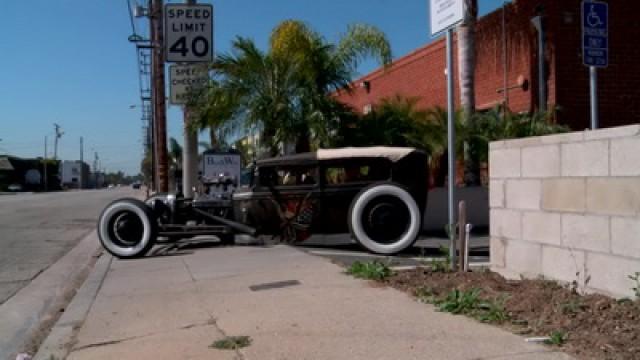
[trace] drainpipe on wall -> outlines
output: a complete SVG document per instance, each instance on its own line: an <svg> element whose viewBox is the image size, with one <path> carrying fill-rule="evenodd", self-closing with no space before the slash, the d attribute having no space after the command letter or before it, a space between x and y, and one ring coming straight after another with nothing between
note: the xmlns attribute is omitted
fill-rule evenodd
<svg viewBox="0 0 640 360"><path fill-rule="evenodd" d="M541 112L547 112L547 96L546 85L545 62L545 36L543 24L543 15L539 15L531 19L531 21L536 29L538 34L538 73L539 77L538 79L539 101L538 110Z"/></svg>

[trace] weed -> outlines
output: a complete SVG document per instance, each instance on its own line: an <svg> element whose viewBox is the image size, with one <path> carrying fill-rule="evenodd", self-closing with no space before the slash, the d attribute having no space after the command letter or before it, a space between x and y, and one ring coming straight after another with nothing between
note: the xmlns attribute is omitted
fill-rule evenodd
<svg viewBox="0 0 640 360"><path fill-rule="evenodd" d="M585 310L585 305L579 300L572 300L565 303L559 305L560 310L563 314L568 315L576 314Z"/></svg>
<svg viewBox="0 0 640 360"><path fill-rule="evenodd" d="M490 300L478 304L476 313L475 317L482 322L491 323L501 323L509 319L509 317L505 309L505 302L506 298L502 298L500 299Z"/></svg>
<svg viewBox="0 0 640 360"><path fill-rule="evenodd" d="M218 340L211 344L210 347L222 350L235 350L246 347L250 345L252 341L249 336L229 336L222 339Z"/></svg>
<svg viewBox="0 0 640 360"><path fill-rule="evenodd" d="M450 292L444 299L436 301L439 311L449 312L455 314L468 314L478 307L477 306L480 301L479 297L480 291L479 289L474 289L467 291L461 291L457 289Z"/></svg>
<svg viewBox="0 0 640 360"><path fill-rule="evenodd" d="M375 260L368 262L362 262L356 261L348 268L346 272L351 275L357 278L373 280L382 280L394 274L388 265L388 264Z"/></svg>
<svg viewBox="0 0 640 360"><path fill-rule="evenodd" d="M562 331L554 331L549 335L549 339L545 341L545 343L550 345L561 346L566 342L567 338L567 334Z"/></svg>
<svg viewBox="0 0 640 360"><path fill-rule="evenodd" d="M449 249L442 246L439 248L439 252L443 259L432 259L429 265L432 272L440 272L445 273L451 271L451 266Z"/></svg>
<svg viewBox="0 0 640 360"><path fill-rule="evenodd" d="M415 291L415 295L420 302L428 304L433 304L437 301L436 296L436 295L431 288L427 287L420 287Z"/></svg>
<svg viewBox="0 0 640 360"><path fill-rule="evenodd" d="M502 297L498 299L488 300L482 300L480 297L481 290L477 289L473 289L466 291L455 290L451 292L443 299L437 299L426 289L424 293L417 293L417 295L424 303L429 301L437 305L439 311L448 312L455 314L465 314L475 318L481 322L490 323L501 323L509 319L508 315L505 308L506 297Z"/></svg>
<svg viewBox="0 0 640 360"><path fill-rule="evenodd" d="M627 276L630 277L628 278L635 282L635 286L631 288L634 292L636 298L639 299L640 299L640 272L635 272L635 274Z"/></svg>

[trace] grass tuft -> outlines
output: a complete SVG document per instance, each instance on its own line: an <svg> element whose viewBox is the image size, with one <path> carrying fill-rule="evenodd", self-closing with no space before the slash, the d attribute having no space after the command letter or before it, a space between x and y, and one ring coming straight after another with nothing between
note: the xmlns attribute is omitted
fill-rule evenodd
<svg viewBox="0 0 640 360"><path fill-rule="evenodd" d="M391 269L388 264L376 260L368 262L361 262L357 261L352 264L345 272L357 278L363 279L376 280L382 280L389 277L393 275L393 271Z"/></svg>
<svg viewBox="0 0 640 360"><path fill-rule="evenodd" d="M567 338L567 334L562 331L554 331L549 335L549 339L544 342L549 345L561 346L566 342Z"/></svg>
<svg viewBox="0 0 640 360"><path fill-rule="evenodd" d="M228 336L223 339L217 340L209 346L212 348L223 350L235 350L249 346L253 342L249 336Z"/></svg>

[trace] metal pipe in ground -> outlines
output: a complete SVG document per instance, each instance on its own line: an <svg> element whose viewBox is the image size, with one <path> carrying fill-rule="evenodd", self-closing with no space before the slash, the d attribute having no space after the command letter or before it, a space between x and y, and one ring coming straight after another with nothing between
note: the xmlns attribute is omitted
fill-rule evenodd
<svg viewBox="0 0 640 360"><path fill-rule="evenodd" d="M463 269L464 273L469 271L469 257L470 237L470 233L473 227L472 224L466 224L465 229L465 239L463 251L464 256Z"/></svg>
<svg viewBox="0 0 640 360"><path fill-rule="evenodd" d="M466 223L466 205L465 201L460 201L458 208L458 246L459 258L458 267L459 271L465 271L464 268L465 263L467 262L465 248L466 250L466 234L464 230Z"/></svg>

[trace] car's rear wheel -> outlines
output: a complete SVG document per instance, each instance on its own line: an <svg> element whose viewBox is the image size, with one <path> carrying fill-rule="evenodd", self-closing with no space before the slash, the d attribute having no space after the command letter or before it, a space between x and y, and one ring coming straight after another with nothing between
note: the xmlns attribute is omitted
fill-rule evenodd
<svg viewBox="0 0 640 360"><path fill-rule="evenodd" d="M142 256L148 252L155 243L157 235L157 223L150 209L142 202L136 199L120 199L111 203L104 209L99 218L98 223L98 235L101 242L105 249L114 256L121 258L132 258Z"/></svg>
<svg viewBox="0 0 640 360"><path fill-rule="evenodd" d="M362 190L354 199L349 210L348 221L350 232L357 242L368 250L374 253L388 255L400 252L414 244L419 234L421 223L420 211L413 197L404 189L394 183L384 183L373 185Z"/></svg>

